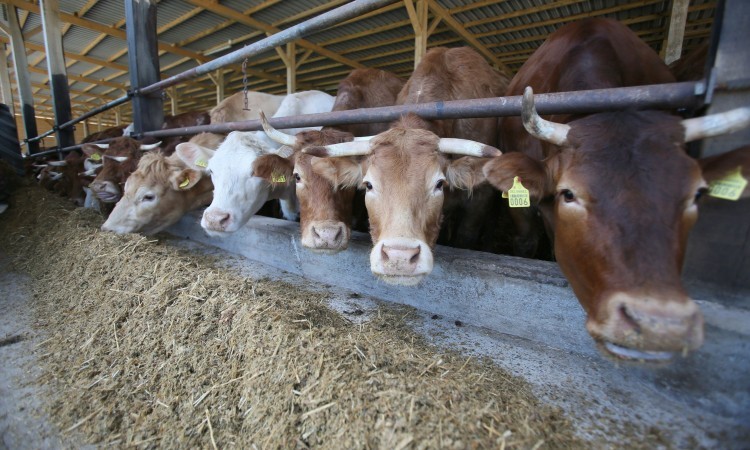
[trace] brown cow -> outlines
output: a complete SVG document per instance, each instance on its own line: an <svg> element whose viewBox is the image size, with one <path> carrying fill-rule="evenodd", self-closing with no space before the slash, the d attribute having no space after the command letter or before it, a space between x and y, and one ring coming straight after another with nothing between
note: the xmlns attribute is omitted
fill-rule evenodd
<svg viewBox="0 0 750 450"><path fill-rule="evenodd" d="M101 131L90 134L81 140L81 144L93 142L111 138L114 138L123 136L126 125L117 125L119 126L110 127L105 129Z"/></svg>
<svg viewBox="0 0 750 450"><path fill-rule="evenodd" d="M101 158L103 166L96 178L90 183L90 187L101 202L114 204L122 197L122 188L128 176L136 170L142 151L155 149L160 144L142 145L137 141L127 137L120 137L107 144L85 144L82 148L83 152L88 156L99 154L104 150Z"/></svg>
<svg viewBox="0 0 750 450"><path fill-rule="evenodd" d="M172 115L165 116L161 129L171 129L207 125L211 123L209 112L199 111L192 111L172 116ZM186 134L186 135L166 137L162 139L161 150L166 155L171 155L179 143L187 142L196 134Z"/></svg>
<svg viewBox="0 0 750 450"><path fill-rule="evenodd" d="M389 283L408 285L416 284L432 271L433 263L432 250L438 237L446 188L470 189L482 180L481 165L484 161L474 157L450 159L450 154L490 157L500 152L490 145L496 141L496 119L468 119L425 121L414 115L407 115L393 125L391 129L378 135L370 141L360 141L305 149L306 153L322 157L339 156L312 161L313 169L340 187L364 186L366 190L365 200L370 220L370 230L374 245L370 258L372 272ZM504 85L502 78L475 52L468 48L434 48L427 53L399 96L408 103L493 97L502 92Z"/></svg>
<svg viewBox="0 0 750 450"><path fill-rule="evenodd" d="M274 95L258 92L248 91L247 93L241 92L236 93L223 100L209 112L211 124L222 123L258 119L261 110L268 115L274 115L286 96L282 95ZM247 98L247 103L248 109L245 109L245 98Z"/></svg>
<svg viewBox="0 0 750 450"><path fill-rule="evenodd" d="M354 136L372 136L388 129L388 123L353 124L301 132L294 136L284 134L270 127L262 116L268 136L280 143L293 147L293 153L288 159L272 154L260 156L255 163L255 174L272 181L272 177L282 175L289 183L296 182L296 192L300 205L301 241L302 245L313 250L327 252L337 252L347 248L350 236L355 201L363 202L363 196L355 200L356 187L337 188L326 179L311 169L312 156L302 153L303 148L351 141ZM395 105L398 94L405 82L389 72L373 69L356 69L340 82L332 111L338 111ZM358 219L366 223L366 217Z"/></svg>
<svg viewBox="0 0 750 450"><path fill-rule="evenodd" d="M547 225L554 233L555 256L588 316L586 328L605 354L628 360L665 361L682 352L698 348L703 342L703 318L696 304L687 295L679 278L688 233L697 217L696 202L710 182L725 171L708 168L750 166L750 151L739 151L696 162L686 155L683 143L744 125L750 120L750 109L735 111L721 117L682 120L678 117L659 111L631 111L591 114L585 117L566 115L556 117L557 122L544 120L535 113L531 88L524 93L523 121L512 117L501 121L504 148L519 150L523 153L507 153L490 161L483 170L488 181L502 191L508 191L517 175L529 191L532 203L538 204ZM510 84L508 95L520 94L526 85L543 92L641 85L674 81L659 56L624 25L609 19L590 19L561 27L529 58ZM706 133L706 121L715 125L713 131Z"/></svg>

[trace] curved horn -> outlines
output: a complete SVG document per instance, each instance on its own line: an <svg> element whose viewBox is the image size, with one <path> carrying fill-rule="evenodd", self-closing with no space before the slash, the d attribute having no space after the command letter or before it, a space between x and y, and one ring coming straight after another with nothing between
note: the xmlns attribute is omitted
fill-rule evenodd
<svg viewBox="0 0 750 450"><path fill-rule="evenodd" d="M567 135L570 129L570 125L557 123L543 119L538 114L535 107L532 88L528 85L523 93L522 108L522 116L525 129L532 135L542 140L561 146L567 144Z"/></svg>
<svg viewBox="0 0 750 450"><path fill-rule="evenodd" d="M67 162L63 160L64 161L48 161L48 165L55 167L62 167L67 165Z"/></svg>
<svg viewBox="0 0 750 450"><path fill-rule="evenodd" d="M283 145L294 146L296 143L296 137L282 132L277 130L270 125L263 111L260 111L260 117L261 123L265 132L268 137L274 141Z"/></svg>
<svg viewBox="0 0 750 450"><path fill-rule="evenodd" d="M107 149L109 148L109 144L97 144L93 143L95 144L90 144L102 149Z"/></svg>
<svg viewBox="0 0 750 450"><path fill-rule="evenodd" d="M303 149L302 152L308 154L319 157L334 157L353 156L366 155L372 152L369 141L351 141L348 142L323 146L314 146Z"/></svg>
<svg viewBox="0 0 750 450"><path fill-rule="evenodd" d="M354 136L353 141L368 141L374 138L376 136L363 136L361 137L355 137Z"/></svg>
<svg viewBox="0 0 750 450"><path fill-rule="evenodd" d="M159 141L154 144L141 144L140 146L140 150L145 151L151 150L161 145L161 141Z"/></svg>
<svg viewBox="0 0 750 450"><path fill-rule="evenodd" d="M97 175L96 170L97 172L98 167L83 172L79 172L78 175L79 176L87 176L85 177L91 176L95 176Z"/></svg>
<svg viewBox="0 0 750 450"><path fill-rule="evenodd" d="M490 157L499 156L503 153L494 147L478 142L466 139L446 138L441 138L438 142L438 151L443 153L479 157Z"/></svg>
<svg viewBox="0 0 750 450"><path fill-rule="evenodd" d="M685 142L689 142L695 140L734 132L744 128L750 125L750 107L742 107L720 113L712 114L707 116L683 120L682 124L685 129Z"/></svg>
<svg viewBox="0 0 750 450"><path fill-rule="evenodd" d="M56 181L60 179L63 175L62 173L55 172L51 172L50 171L49 176L52 181Z"/></svg>
<svg viewBox="0 0 750 450"><path fill-rule="evenodd" d="M129 157L125 156L115 156L105 155L102 157L107 158L121 163L127 160L128 160Z"/></svg>

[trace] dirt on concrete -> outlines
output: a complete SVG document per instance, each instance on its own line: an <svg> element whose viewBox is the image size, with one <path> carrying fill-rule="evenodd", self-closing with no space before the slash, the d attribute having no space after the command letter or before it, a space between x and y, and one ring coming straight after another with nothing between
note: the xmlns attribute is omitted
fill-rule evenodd
<svg viewBox="0 0 750 450"><path fill-rule="evenodd" d="M30 308L35 328L47 338L35 348L41 365L34 382L45 387L44 409L60 431L80 435L85 443L101 446L164 448L581 448L593 445L576 439L570 422L559 410L542 404L532 393L528 384L487 362L432 348L406 324L414 313L410 308L380 306L369 322L353 323L326 307L326 295L279 282L252 280L220 266L209 257L199 256L138 235L119 236L98 231L103 219L92 210L72 209L56 196L37 188L23 188L12 197L12 207L0 220L0 248L11 257L14 269L29 275L34 284Z"/></svg>

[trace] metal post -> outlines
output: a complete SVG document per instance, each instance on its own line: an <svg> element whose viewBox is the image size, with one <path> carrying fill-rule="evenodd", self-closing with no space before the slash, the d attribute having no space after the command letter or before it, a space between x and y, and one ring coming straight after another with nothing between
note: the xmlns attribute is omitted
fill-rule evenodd
<svg viewBox="0 0 750 450"><path fill-rule="evenodd" d="M58 126L72 119L69 89L62 42L62 37L59 16L59 7L58 0L41 0L41 12L47 65L53 102L58 146L67 147L75 144L74 131L72 127L62 129Z"/></svg>
<svg viewBox="0 0 750 450"><path fill-rule="evenodd" d="M160 76L157 37L156 3L152 0L127 0L125 4L126 22L126 29L131 87L135 92L140 88L159 82ZM137 94L133 100L133 114L134 130L136 134L161 128L163 121L163 102L160 91L150 91L155 95Z"/></svg>
<svg viewBox="0 0 750 450"><path fill-rule="evenodd" d="M19 93L19 102L21 106L26 139L34 138L38 135L31 84L29 76L27 57L22 35L18 19L16 7L11 5L7 4L8 16L8 23L11 33L11 43L16 80ZM39 151L39 144L35 141L29 141L28 146L28 152L32 154Z"/></svg>
<svg viewBox="0 0 750 450"><path fill-rule="evenodd" d="M683 275L689 281L707 282L731 289L750 289L750 204L750 200L728 201L711 199L700 206L699 220L690 236ZM710 86L714 85L719 89L713 92L710 106L705 114L711 114L750 104L750 90L747 83L750 70L750 49L747 44L747 31L750 27L750 2L743 0L724 0L717 8L712 46L716 51ZM702 156L710 156L726 152L750 143L750 128L738 132L705 140L703 144ZM730 91L720 89L734 85L741 87Z"/></svg>

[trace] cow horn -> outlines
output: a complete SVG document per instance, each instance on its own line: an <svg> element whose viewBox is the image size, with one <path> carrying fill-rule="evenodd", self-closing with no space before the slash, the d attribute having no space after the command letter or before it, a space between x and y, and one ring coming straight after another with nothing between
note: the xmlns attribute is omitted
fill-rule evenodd
<svg viewBox="0 0 750 450"><path fill-rule="evenodd" d="M523 94L522 107L522 116L524 127L531 135L548 142L561 146L567 144L567 135L570 129L570 125L557 123L543 119L537 112L535 106L532 87L527 86Z"/></svg>
<svg viewBox="0 0 750 450"><path fill-rule="evenodd" d="M446 138L441 138L438 142L438 151L443 153L479 157L492 157L502 155L501 151L491 146L478 142L466 139Z"/></svg>
<svg viewBox="0 0 750 450"><path fill-rule="evenodd" d="M50 171L49 176L52 181L56 181L60 179L63 175L62 173L55 172L51 172Z"/></svg>
<svg viewBox="0 0 750 450"><path fill-rule="evenodd" d="M268 137L274 141L283 145L294 146L296 143L296 137L282 132L274 128L269 124L267 119L263 111L260 111L260 117L261 123L265 132Z"/></svg>
<svg viewBox="0 0 750 450"><path fill-rule="evenodd" d="M140 146L140 150L145 151L151 150L161 145L161 141L160 141L153 144L141 144Z"/></svg>
<svg viewBox="0 0 750 450"><path fill-rule="evenodd" d="M109 148L109 144L90 144L100 148L101 149L107 149Z"/></svg>
<svg viewBox="0 0 750 450"><path fill-rule="evenodd" d="M351 141L342 143L316 147L316 146L306 148L301 151L314 156L325 157L334 157L355 156L366 155L372 152L369 141Z"/></svg>
<svg viewBox="0 0 750 450"><path fill-rule="evenodd" d="M376 136L364 136L362 137L355 137L354 136L353 141L368 141L374 138Z"/></svg>
<svg viewBox="0 0 750 450"><path fill-rule="evenodd" d="M750 125L750 107L742 107L702 117L682 120L682 124L685 129L685 142L688 142L700 139L734 132L744 128Z"/></svg>
<svg viewBox="0 0 750 450"><path fill-rule="evenodd" d="M48 161L48 165L55 167L62 167L67 165L67 162L63 160L61 161Z"/></svg>
<svg viewBox="0 0 750 450"><path fill-rule="evenodd" d="M121 163L126 161L130 157L124 156L117 156L105 155L102 157L107 158Z"/></svg>
<svg viewBox="0 0 750 450"><path fill-rule="evenodd" d="M89 170L82 172L78 173L78 176L87 176L85 177L92 176L96 176L96 172L98 168L97 166L97 168L93 168Z"/></svg>
<svg viewBox="0 0 750 450"><path fill-rule="evenodd" d="M44 168L48 166L48 164L32 164L32 167L40 169Z"/></svg>

